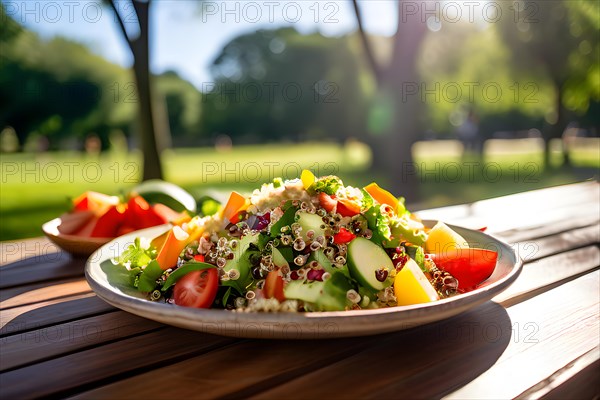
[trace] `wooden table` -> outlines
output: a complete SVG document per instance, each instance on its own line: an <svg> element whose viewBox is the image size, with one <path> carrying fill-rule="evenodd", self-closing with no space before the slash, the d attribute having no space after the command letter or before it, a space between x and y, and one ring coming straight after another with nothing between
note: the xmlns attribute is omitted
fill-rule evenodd
<svg viewBox="0 0 600 400"><path fill-rule="evenodd" d="M523 272L514 285L493 300L454 318L405 331L371 337L303 341L243 340L210 335L166 326L117 310L96 297L83 278L84 259L74 259L41 238L1 244L0 306L0 395L4 400L46 396L86 398L154 398L187 396L205 398L387 398L446 397L454 398L575 397L591 398L599 395L599 344L600 186L595 182L585 182L419 213L423 218L438 218L469 227L489 226L487 230L513 244L525 262Z"/></svg>

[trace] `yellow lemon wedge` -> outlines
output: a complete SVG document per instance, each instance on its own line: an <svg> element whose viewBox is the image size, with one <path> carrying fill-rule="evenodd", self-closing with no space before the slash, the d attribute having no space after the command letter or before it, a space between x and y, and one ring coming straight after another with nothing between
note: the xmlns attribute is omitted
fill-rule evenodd
<svg viewBox="0 0 600 400"><path fill-rule="evenodd" d="M456 249L464 249L469 248L467 241L464 238L442 222L438 222L428 233L428 237L424 245L425 252L430 253L442 253L449 250Z"/></svg>
<svg viewBox="0 0 600 400"><path fill-rule="evenodd" d="M413 259L409 259L402 269L396 275L394 281L394 291L399 306L426 303L438 300L439 296L425 275Z"/></svg>

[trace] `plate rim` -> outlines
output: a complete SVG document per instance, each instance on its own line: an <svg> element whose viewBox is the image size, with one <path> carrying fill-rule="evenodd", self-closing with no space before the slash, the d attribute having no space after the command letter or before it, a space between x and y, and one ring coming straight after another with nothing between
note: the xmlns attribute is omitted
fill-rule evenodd
<svg viewBox="0 0 600 400"><path fill-rule="evenodd" d="M226 336L253 338L322 338L364 336L410 328L432 322L445 319L476 307L480 304L490 300L510 286L518 277L522 270L523 261L512 246L492 235L471 229L454 225L448 225L452 228L493 240L513 260L510 271L504 276L489 284L467 293L430 303L366 310L333 311L304 313L298 312L240 312L218 309L197 309L156 302L126 294L117 289L105 279L101 282L96 280L94 267L109 258L102 256L103 251L107 251L115 243L131 241L136 237L152 237L168 229L171 225L161 225L133 232L114 239L96 250L88 259L85 266L85 277L93 291L103 300L116 307L139 316L170 325ZM228 330L226 325L231 324L318 324L333 323L343 321L342 329L337 332L328 331L321 335L307 335L300 330L300 334L296 337L285 332L265 332L265 327L249 326L247 331ZM366 325L354 330L348 329L347 325L353 323L359 324L365 321L372 325L373 321L382 323L381 328ZM423 221L429 225L434 221ZM267 326L268 331L274 329Z"/></svg>

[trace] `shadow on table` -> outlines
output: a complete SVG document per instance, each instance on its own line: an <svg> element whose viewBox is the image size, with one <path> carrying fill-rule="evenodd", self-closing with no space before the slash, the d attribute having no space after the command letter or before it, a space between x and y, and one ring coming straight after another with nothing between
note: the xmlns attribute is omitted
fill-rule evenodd
<svg viewBox="0 0 600 400"><path fill-rule="evenodd" d="M42 300L47 300L62 296L91 291L87 285L78 285L82 288L75 287L71 282L83 279L84 273L85 259L73 257L63 251L50 251L28 256L25 252L24 257L0 266L0 309L4 310ZM70 286L69 289L62 286Z"/></svg>
<svg viewBox="0 0 600 400"><path fill-rule="evenodd" d="M505 351L511 339L512 328L510 318L503 307L493 302L487 302L481 306L450 319L399 332L368 337L328 340L326 347L332 353L349 350L336 359L303 374L292 376L289 381L280 376L281 382L268 382L267 386L260 385L266 397L297 393L308 399L312 395L339 397L351 393L353 397L394 398L425 398L440 397L461 387L489 369ZM275 351L279 348L293 346L299 354L312 346L322 346L324 341L256 341L256 347ZM259 387L255 386L247 392L236 393L242 396L254 394ZM313 382L323 382L316 386Z"/></svg>

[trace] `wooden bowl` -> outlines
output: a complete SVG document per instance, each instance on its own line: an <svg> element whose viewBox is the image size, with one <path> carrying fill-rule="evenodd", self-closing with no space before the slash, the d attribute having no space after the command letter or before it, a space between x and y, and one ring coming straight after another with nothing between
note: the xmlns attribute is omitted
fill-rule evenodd
<svg viewBox="0 0 600 400"><path fill-rule="evenodd" d="M59 232L58 227L61 223L61 218L59 217L47 222L42 225L42 229L45 235L55 244L65 251L73 255L89 257L89 256L102 246L115 238L107 238L85 237L75 235L63 234Z"/></svg>

